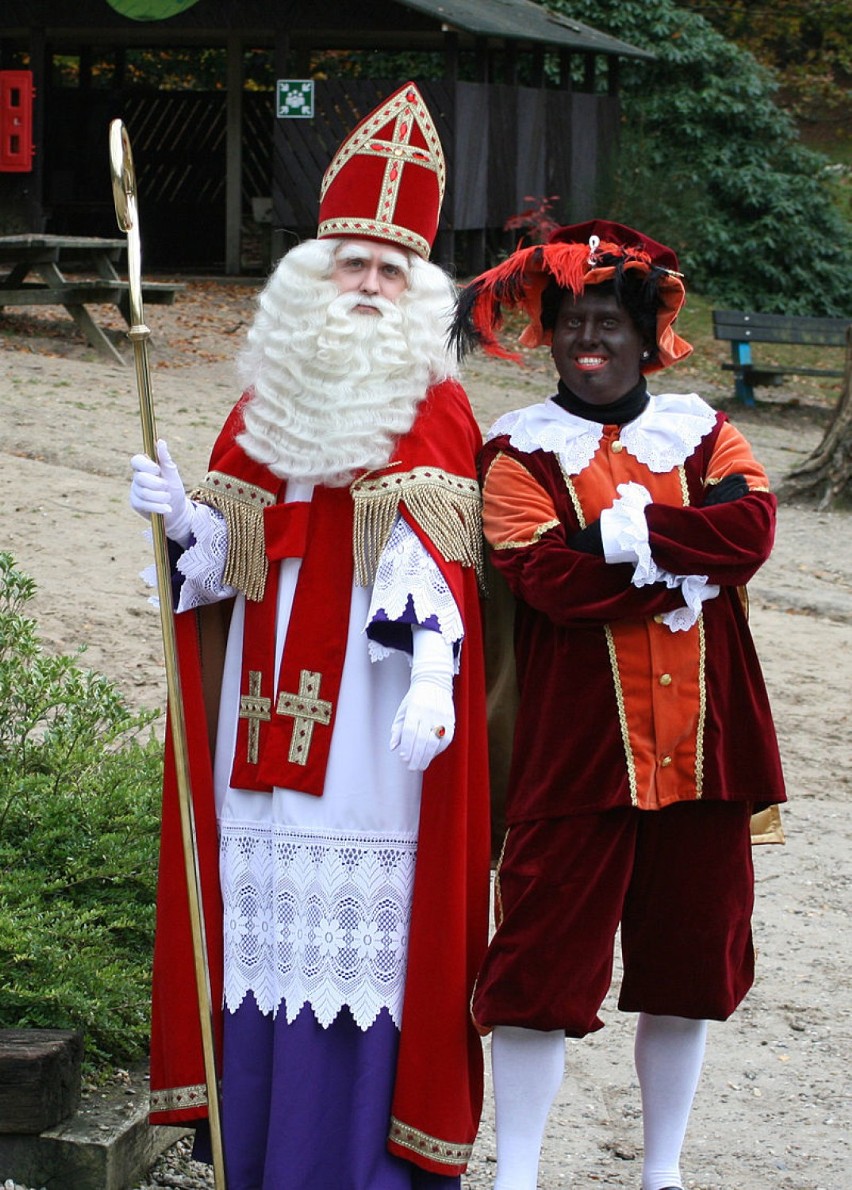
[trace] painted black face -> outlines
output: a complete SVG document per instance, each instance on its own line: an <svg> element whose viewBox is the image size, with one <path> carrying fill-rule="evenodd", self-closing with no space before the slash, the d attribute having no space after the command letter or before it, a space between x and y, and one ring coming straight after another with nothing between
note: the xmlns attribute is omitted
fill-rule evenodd
<svg viewBox="0 0 852 1190"><path fill-rule="evenodd" d="M620 305L613 294L596 292L596 286L590 286L578 297L567 292L561 303L552 335L552 355L561 380L577 396L588 403L604 405L618 400L633 388L641 378L642 352L648 345L626 309Z"/></svg>

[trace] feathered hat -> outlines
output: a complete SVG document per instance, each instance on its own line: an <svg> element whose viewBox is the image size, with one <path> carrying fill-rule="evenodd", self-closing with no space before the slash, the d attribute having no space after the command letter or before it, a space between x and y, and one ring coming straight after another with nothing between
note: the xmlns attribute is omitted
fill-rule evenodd
<svg viewBox="0 0 852 1190"><path fill-rule="evenodd" d="M526 348L551 343L552 333L541 325L542 294L551 280L560 288L578 295L588 286L615 279L616 288L625 275L633 273L656 284L658 307L656 331L657 353L642 367L643 373L658 370L688 356L693 348L674 331L673 324L686 298L675 252L635 230L617 223L598 219L556 229L545 244L519 248L503 262L474 279L462 292L451 336L461 354L476 345L497 356L518 360L520 356L503 348L496 338L507 310L521 309L529 320L518 340Z"/></svg>
<svg viewBox="0 0 852 1190"><path fill-rule="evenodd" d="M325 173L321 187L317 238L344 237L368 238L398 245L428 259L437 230L445 187L446 165L437 130L417 86L409 81L360 122L339 147Z"/></svg>

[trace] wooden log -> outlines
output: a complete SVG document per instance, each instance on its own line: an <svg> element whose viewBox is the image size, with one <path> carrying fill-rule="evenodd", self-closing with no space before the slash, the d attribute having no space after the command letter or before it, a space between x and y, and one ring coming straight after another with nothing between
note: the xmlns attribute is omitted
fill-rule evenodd
<svg viewBox="0 0 852 1190"><path fill-rule="evenodd" d="M34 1029L0 1030L0 1133L37 1134L74 1114L79 1105L81 1092L81 1067L83 1052L83 1034L74 1030Z"/></svg>

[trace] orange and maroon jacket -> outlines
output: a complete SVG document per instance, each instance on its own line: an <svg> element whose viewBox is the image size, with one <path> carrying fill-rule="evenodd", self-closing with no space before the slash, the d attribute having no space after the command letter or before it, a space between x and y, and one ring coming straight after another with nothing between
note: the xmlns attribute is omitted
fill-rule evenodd
<svg viewBox="0 0 852 1190"><path fill-rule="evenodd" d="M516 598L515 654L520 696L506 808L507 822L594 812L628 804L647 810L698 798L746 801L759 807L785 800L779 754L766 691L744 612L741 590L768 556L773 542L776 501L745 439L721 415L680 466L656 473L624 449L618 426L605 426L595 455L578 474L567 475L552 449L520 450L505 433L492 438L483 449L484 526L493 564ZM603 557L570 548L570 539L614 502L619 483L644 484L654 501L645 508L653 562L675 575L703 575L722 588L689 631L671 631L661 616L684 605L680 591L661 584L632 586L633 565L607 563ZM706 487L733 473L744 474L750 491L739 499L702 508Z"/></svg>

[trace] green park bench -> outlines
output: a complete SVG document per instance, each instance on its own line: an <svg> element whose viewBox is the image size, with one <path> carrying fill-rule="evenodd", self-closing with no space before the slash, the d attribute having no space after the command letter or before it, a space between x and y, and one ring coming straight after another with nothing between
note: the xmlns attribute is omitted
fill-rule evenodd
<svg viewBox="0 0 852 1190"><path fill-rule="evenodd" d="M784 375L823 376L842 377L843 369L816 368L793 365L780 366L753 362L751 348L754 342L843 348L850 322L843 318L800 316L721 310L712 310L714 336L717 340L730 341L732 362L722 364L723 368L734 372L735 394L746 406L754 406L754 386L779 386Z"/></svg>

